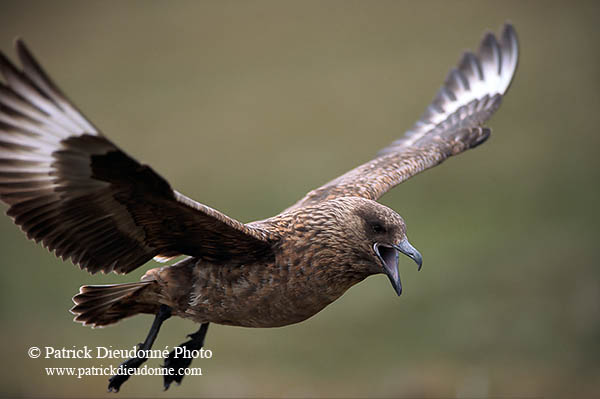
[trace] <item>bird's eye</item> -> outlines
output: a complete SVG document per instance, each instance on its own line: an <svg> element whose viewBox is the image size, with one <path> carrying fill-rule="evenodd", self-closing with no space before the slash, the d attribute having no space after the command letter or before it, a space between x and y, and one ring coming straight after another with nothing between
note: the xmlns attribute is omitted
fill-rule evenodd
<svg viewBox="0 0 600 399"><path fill-rule="evenodd" d="M371 225L373 232L377 233L377 234L386 232L384 226L380 223L376 222Z"/></svg>

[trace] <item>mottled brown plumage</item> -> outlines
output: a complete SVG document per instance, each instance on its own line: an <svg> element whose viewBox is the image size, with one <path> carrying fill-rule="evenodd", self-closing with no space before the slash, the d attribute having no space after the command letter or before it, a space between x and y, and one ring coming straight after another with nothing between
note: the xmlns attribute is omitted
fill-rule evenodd
<svg viewBox="0 0 600 399"><path fill-rule="evenodd" d="M156 303L164 303L173 308L174 314L197 321L251 327L275 327L299 322L313 315L343 294L347 289L370 275L383 272L372 245L379 240L391 245L405 240L405 230L402 218L390 209L366 199L354 197L333 199L326 203L299 209L256 224L267 231L272 231L273 249L275 256L273 260L250 261L246 259L222 265L191 258L172 266L151 270L143 279L158 281L157 285L146 288L157 296ZM377 234L372 231L372 225L375 221L385 227L386 232ZM186 276L183 281L179 276Z"/></svg>
<svg viewBox="0 0 600 399"><path fill-rule="evenodd" d="M518 52L516 35L511 25L506 25L499 41L491 34L486 35L477 54L466 52L420 120L408 132L369 161L307 194L304 198L277 216L245 225L174 191L168 182L150 168L129 157L89 122L52 82L19 39L15 44L22 67L21 71L0 53L0 70L6 83L0 83L0 199L10 206L7 212L29 237L93 274L97 271L127 273L151 260L185 255L189 256L175 265L149 270L140 282L105 286L84 286L74 298L76 320L94 326L104 326L141 312L158 315L143 346L150 347L162 322L173 314L202 324L201 330L182 346L202 347L208 323L253 327L281 327L307 319L341 296L346 290L372 274L386 273L398 295L402 292L398 272L398 253L403 253L421 265L421 255L408 243L404 221L396 212L374 201L394 186L448 158L485 142L491 131L482 124L494 113L510 84L517 65ZM114 376L109 387L117 391L126 378ZM179 368L188 365L169 357L165 365ZM146 359L134 358L125 363L125 367L137 367ZM181 379L165 377L165 386Z"/></svg>

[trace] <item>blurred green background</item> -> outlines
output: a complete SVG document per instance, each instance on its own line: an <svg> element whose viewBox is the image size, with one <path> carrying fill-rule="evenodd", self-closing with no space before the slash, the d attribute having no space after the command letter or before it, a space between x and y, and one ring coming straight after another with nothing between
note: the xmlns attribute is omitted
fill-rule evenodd
<svg viewBox="0 0 600 399"><path fill-rule="evenodd" d="M600 392L600 276L598 244L600 82L598 2L363 1L207 2L36 2L3 0L0 4L0 49L13 58L12 39L22 36L61 87L108 136L137 159L149 163L183 193L245 222L276 214L312 188L365 161L398 136L418 118L463 50L476 47L485 29L497 31L506 20L513 21L521 40L521 58L515 81L498 114L492 120L493 135L486 144L405 183L385 196L382 202L398 211L407 221L410 239L425 257L424 269L418 274L409 258L400 261L405 293L398 299L384 276L371 277L313 318L293 327L259 330L212 325L206 340L214 358L195 362L206 375L188 378L165 393L159 377L136 377L125 384L119 397L271 396L386 397L593 397ZM67 310L79 285L135 281L154 263L125 276L93 276L59 260L25 238L6 216L0 220L0 347L5 371L0 374L0 396L104 397L107 377L47 377L44 367L118 365L119 360L31 360L26 353L30 346L129 348L144 337L153 317L141 315L110 328L93 330L73 323ZM180 344L197 326L185 320L169 320L162 329L155 348Z"/></svg>

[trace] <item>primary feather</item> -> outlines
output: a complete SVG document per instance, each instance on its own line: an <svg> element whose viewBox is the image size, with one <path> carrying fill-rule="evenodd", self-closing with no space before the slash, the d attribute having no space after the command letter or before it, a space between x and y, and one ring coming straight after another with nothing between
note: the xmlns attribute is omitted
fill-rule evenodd
<svg viewBox="0 0 600 399"><path fill-rule="evenodd" d="M376 200L392 188L415 175L442 162L449 157L481 144L489 137L491 130L483 125L499 107L502 98L509 86L516 70L518 58L518 45L516 33L512 25L506 24L499 40L490 32L484 36L477 54L466 52L457 67L451 70L444 84L421 118L402 137L380 151L375 158L316 189L311 192L287 210L295 209L338 197L355 196Z"/></svg>
<svg viewBox="0 0 600 399"><path fill-rule="evenodd" d="M169 183L149 167L140 163L122 151L95 128L60 91L29 52L22 40L17 40L16 47L22 70L16 67L0 52L0 71L6 83L0 83L0 199L10 206L7 212L30 238L42 244L63 259L67 259L93 273L98 271L127 273L155 257L168 258L182 254L222 263L239 254L251 257L268 255L271 247L263 232L232 219L213 209L194 201L171 189Z"/></svg>

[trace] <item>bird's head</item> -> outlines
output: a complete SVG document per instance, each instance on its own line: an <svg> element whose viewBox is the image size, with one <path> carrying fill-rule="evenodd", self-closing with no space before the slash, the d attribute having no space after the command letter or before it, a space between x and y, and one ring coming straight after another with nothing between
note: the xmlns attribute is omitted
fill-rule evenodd
<svg viewBox="0 0 600 399"><path fill-rule="evenodd" d="M364 250L371 255L373 262L376 266L376 272L386 274L397 294L401 295L402 287L398 268L399 264L400 254L406 255L416 262L420 271L422 264L422 257L418 250L411 245L406 235L406 225L401 216L393 210L376 202L367 200L364 205L356 208L355 213L359 222L358 229L363 235Z"/></svg>
<svg viewBox="0 0 600 399"><path fill-rule="evenodd" d="M398 267L401 254L407 256L417 263L419 271L422 264L422 256L409 242L406 235L406 225L401 216L393 210L377 202L357 197L345 197L327 201L319 205L320 209L319 228L327 224L327 228L320 230L318 241L327 241L331 247L336 249L337 259L344 259L345 266L339 265L358 275L386 274L397 294L401 295L402 289Z"/></svg>

